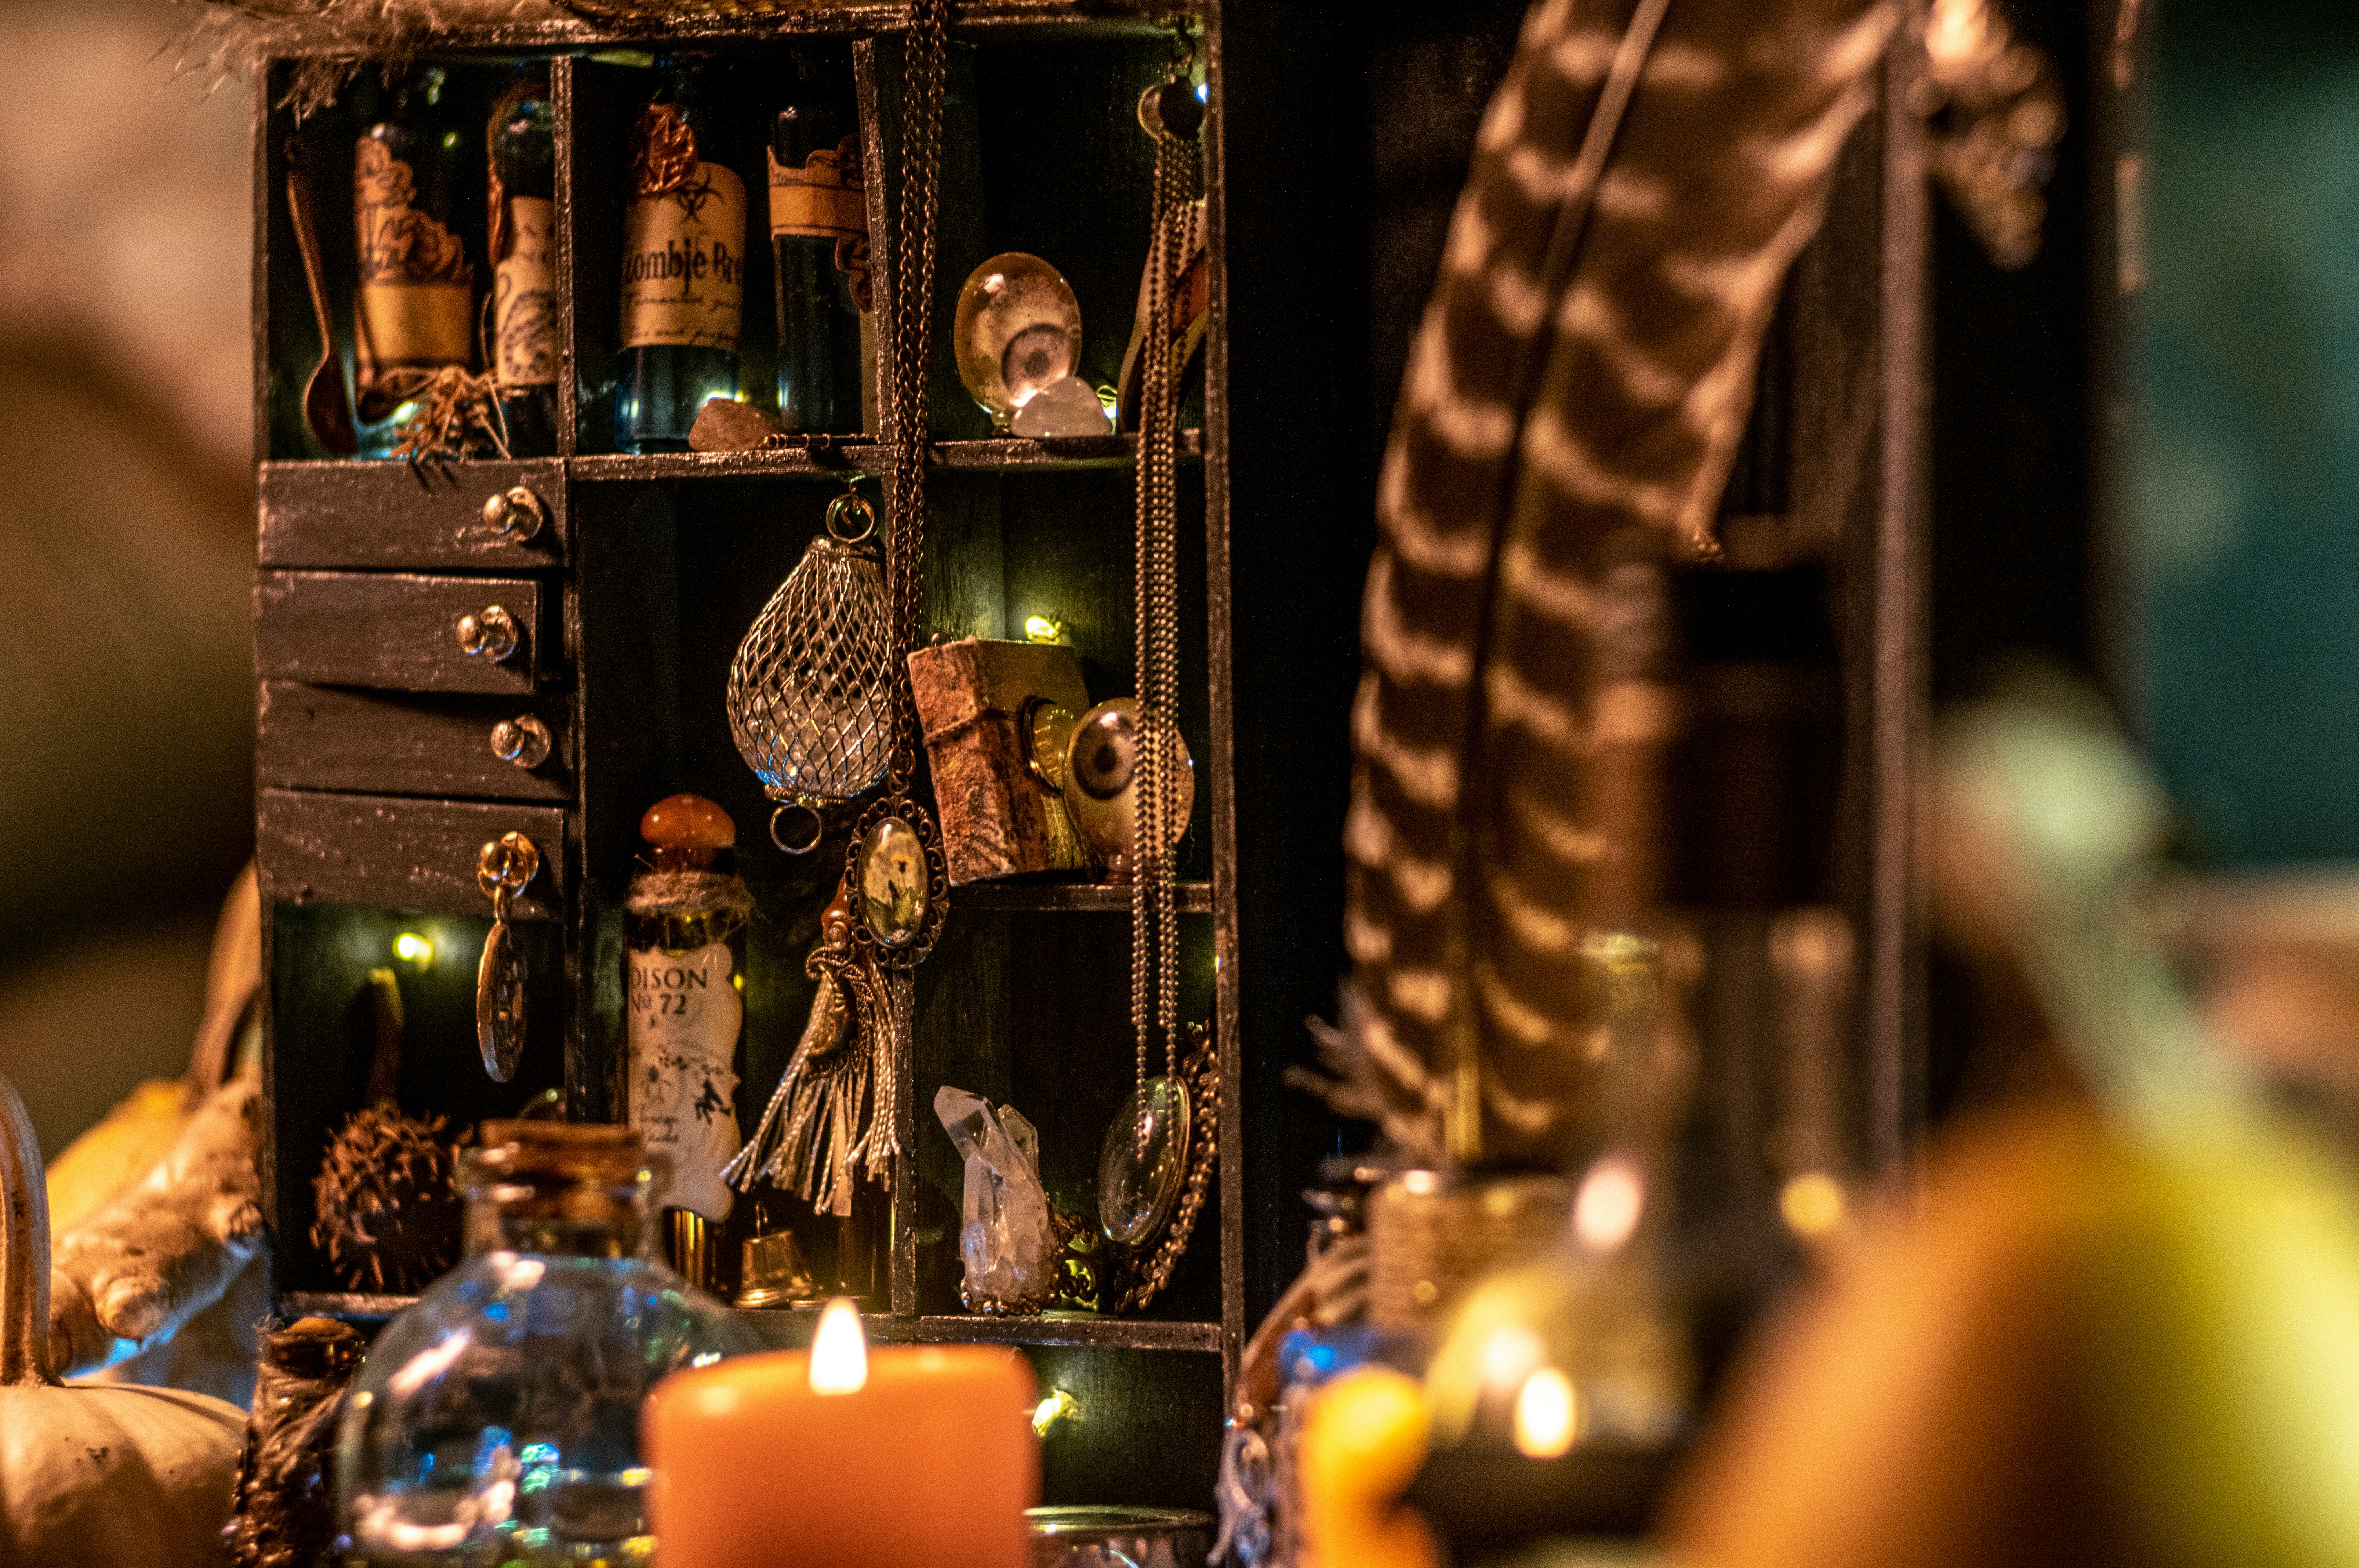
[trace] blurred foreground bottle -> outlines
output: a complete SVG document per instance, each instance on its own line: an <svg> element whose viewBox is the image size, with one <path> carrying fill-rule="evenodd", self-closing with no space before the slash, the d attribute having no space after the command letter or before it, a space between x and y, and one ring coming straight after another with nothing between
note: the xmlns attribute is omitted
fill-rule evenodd
<svg viewBox="0 0 2359 1568"><path fill-rule="evenodd" d="M775 115L768 154L769 218L777 290L778 415L782 431L857 433L864 427L864 328L873 307L868 271L869 240L859 139L848 69L837 69L833 56L799 50L794 57L794 85Z"/></svg>
<svg viewBox="0 0 2359 1568"><path fill-rule="evenodd" d="M622 272L620 362L615 407L614 446L624 452L684 451L697 413L711 397L737 398L747 200L743 178L724 164L720 118L710 95L721 66L701 55L673 55L659 61L658 86L633 128Z"/></svg>
<svg viewBox="0 0 2359 1568"><path fill-rule="evenodd" d="M456 211L464 140L441 111L445 72L435 67L419 67L390 89L388 114L363 132L354 147L353 203L358 277L354 313L354 383L360 457L391 457L400 425L436 374L448 365L464 369L473 362L475 333L473 273L457 232Z"/></svg>
<svg viewBox="0 0 2359 1568"><path fill-rule="evenodd" d="M490 351L511 456L528 457L555 454L560 353L558 303L555 279L554 117L545 70L527 64L495 105L489 126L489 253L494 271Z"/></svg>
<svg viewBox="0 0 2359 1568"><path fill-rule="evenodd" d="M654 1551L643 1498L649 1477L639 1450L639 1405L668 1372L763 1347L725 1307L648 1258L656 1232L642 1141L633 1129L606 1125L495 1120L484 1124L480 1147L462 1152L458 1181L467 1203L467 1260L386 1326L346 1405L339 1450L339 1491L354 1561L383 1564L517 1564L646 1562Z"/></svg>

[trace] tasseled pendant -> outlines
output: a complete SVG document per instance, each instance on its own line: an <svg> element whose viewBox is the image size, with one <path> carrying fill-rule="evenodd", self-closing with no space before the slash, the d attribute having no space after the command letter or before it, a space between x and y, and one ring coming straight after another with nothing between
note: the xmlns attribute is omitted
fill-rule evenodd
<svg viewBox="0 0 2359 1568"><path fill-rule="evenodd" d="M741 1193L766 1180L805 1199L820 1213L850 1217L856 1180L888 1181L899 1149L892 1114L898 1097L897 1065L908 1046L914 986L907 973L884 971L866 950L852 943L849 884L841 884L821 919L822 938L807 961L806 973L821 983L804 1033L757 1126L739 1154L723 1171L724 1178Z"/></svg>

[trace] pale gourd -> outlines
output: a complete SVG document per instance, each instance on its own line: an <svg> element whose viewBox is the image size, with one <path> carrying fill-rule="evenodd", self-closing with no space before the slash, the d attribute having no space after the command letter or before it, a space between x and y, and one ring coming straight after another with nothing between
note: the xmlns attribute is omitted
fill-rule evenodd
<svg viewBox="0 0 2359 1568"><path fill-rule="evenodd" d="M83 1387L60 1384L49 1370L49 1250L48 1206L38 1146L14 1087L0 1076L0 1568L103 1563L112 1568L190 1568L218 1563L244 1437L245 1413L234 1406L205 1395L138 1386Z"/></svg>

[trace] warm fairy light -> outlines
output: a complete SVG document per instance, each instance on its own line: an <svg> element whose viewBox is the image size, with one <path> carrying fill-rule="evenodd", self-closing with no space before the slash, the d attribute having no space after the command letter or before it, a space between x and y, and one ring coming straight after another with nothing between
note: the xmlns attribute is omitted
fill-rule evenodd
<svg viewBox="0 0 2359 1568"><path fill-rule="evenodd" d="M1080 1410L1078 1402L1065 1390L1054 1390L1033 1409L1030 1415L1031 1425L1036 1436L1045 1438L1052 1427L1060 1421L1077 1417Z"/></svg>
<svg viewBox="0 0 2359 1568"><path fill-rule="evenodd" d="M822 1312L813 1338L810 1365L810 1382L812 1392L823 1395L847 1394L860 1390L868 1379L864 1335L858 1308L850 1297L839 1297L831 1301Z"/></svg>
<svg viewBox="0 0 2359 1568"><path fill-rule="evenodd" d="M1644 1181L1634 1162L1622 1155L1609 1155L1596 1162L1582 1181L1576 1197L1573 1220L1574 1232L1583 1246L1593 1252L1610 1253L1618 1249L1634 1234L1645 1207Z"/></svg>
<svg viewBox="0 0 2359 1568"><path fill-rule="evenodd" d="M1841 1184L1827 1173L1813 1171L1794 1175L1784 1184L1779 1194L1779 1211L1788 1227L1799 1236L1814 1238L1831 1233L1843 1223L1848 1204Z"/></svg>
<svg viewBox="0 0 2359 1568"><path fill-rule="evenodd" d="M1064 631L1062 624L1054 618L1034 615L1027 618L1024 625L1027 641L1038 643L1056 643L1061 640Z"/></svg>
<svg viewBox="0 0 2359 1568"><path fill-rule="evenodd" d="M431 964L434 949L430 940L419 933L406 931L396 935L392 945L393 955L399 960L423 970Z"/></svg>
<svg viewBox="0 0 2359 1568"><path fill-rule="evenodd" d="M1525 1379L1516 1400L1513 1416L1513 1442L1518 1452L1528 1457L1544 1459L1559 1457L1571 1450L1580 1427L1580 1406L1576 1390L1565 1372L1549 1366L1532 1371Z"/></svg>

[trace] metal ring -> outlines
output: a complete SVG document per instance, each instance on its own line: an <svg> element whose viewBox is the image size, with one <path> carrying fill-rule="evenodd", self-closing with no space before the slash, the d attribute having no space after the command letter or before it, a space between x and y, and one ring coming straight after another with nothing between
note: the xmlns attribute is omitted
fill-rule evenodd
<svg viewBox="0 0 2359 1568"><path fill-rule="evenodd" d="M809 802L798 800L780 804L774 812L769 823L769 834L776 847L787 854L799 856L810 853L817 849L824 837L824 820L817 807ZM810 837L807 842L790 843L780 835L780 822L789 811L801 811L809 816L810 826Z"/></svg>
<svg viewBox="0 0 2359 1568"><path fill-rule="evenodd" d="M875 531L876 520L873 506L855 490L849 490L830 502L825 519L828 532L841 543L856 544L868 539ZM850 512L857 512L863 524L857 533L846 534L839 525L840 518Z"/></svg>

